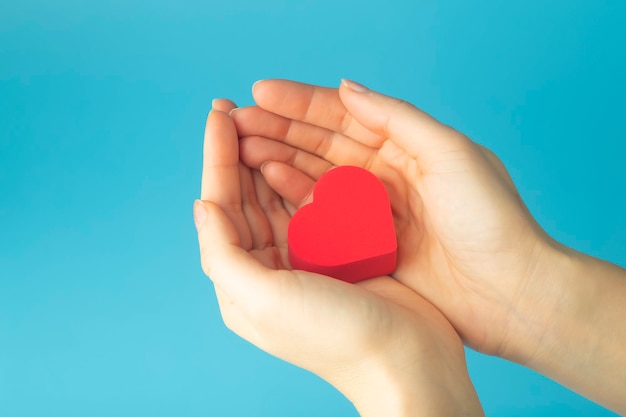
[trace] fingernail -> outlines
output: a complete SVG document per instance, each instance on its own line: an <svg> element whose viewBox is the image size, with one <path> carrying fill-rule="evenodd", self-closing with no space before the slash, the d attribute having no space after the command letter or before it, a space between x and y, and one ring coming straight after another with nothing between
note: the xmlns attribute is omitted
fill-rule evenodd
<svg viewBox="0 0 626 417"><path fill-rule="evenodd" d="M195 200L193 210L194 222L197 230L201 229L200 228L203 224L206 219L207 213L206 209L204 205L201 200Z"/></svg>
<svg viewBox="0 0 626 417"><path fill-rule="evenodd" d="M368 88L361 84L347 79L342 79L341 82L344 86L356 92L362 93L371 91Z"/></svg>
<svg viewBox="0 0 626 417"><path fill-rule="evenodd" d="M254 90L257 85L258 84L262 82L263 81L265 80L258 80L255 82L254 83L252 87L252 91L254 91Z"/></svg>
<svg viewBox="0 0 626 417"><path fill-rule="evenodd" d="M217 100L220 100L216 98L212 100L211 104L212 108L214 108Z"/></svg>
<svg viewBox="0 0 626 417"><path fill-rule="evenodd" d="M264 162L260 165L259 170L260 170L262 174L264 174L264 170L269 161L266 161Z"/></svg>

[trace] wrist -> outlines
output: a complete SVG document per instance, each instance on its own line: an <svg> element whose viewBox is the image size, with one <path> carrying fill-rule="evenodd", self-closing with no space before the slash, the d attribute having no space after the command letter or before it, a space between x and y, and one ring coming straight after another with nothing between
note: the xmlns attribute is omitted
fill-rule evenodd
<svg viewBox="0 0 626 417"><path fill-rule="evenodd" d="M530 257L528 274L524 278L516 299L510 302L505 338L502 343L498 356L528 367L546 348L546 341L552 337L554 329L560 328L562 321L574 314L578 288L573 283L573 274L580 266L576 254L568 249L546 239L538 242L535 247L534 256Z"/></svg>
<svg viewBox="0 0 626 417"><path fill-rule="evenodd" d="M484 416L482 407L469 377L463 352L460 357L446 358L439 349L428 351L411 350L417 355L423 356L406 362L400 355L385 355L379 358L371 358L362 364L350 379L335 385L354 405L361 417L376 417L380 416L397 417L441 416Z"/></svg>
<svg viewBox="0 0 626 417"><path fill-rule="evenodd" d="M569 249L555 243L546 250L543 266L537 269L542 273L533 277L526 287L526 292L520 301L511 321L510 330L515 333L503 357L524 365L611 409L626 412L623 403L619 405L626 385L626 355L622 352L626 342L626 274L624 270L616 266Z"/></svg>

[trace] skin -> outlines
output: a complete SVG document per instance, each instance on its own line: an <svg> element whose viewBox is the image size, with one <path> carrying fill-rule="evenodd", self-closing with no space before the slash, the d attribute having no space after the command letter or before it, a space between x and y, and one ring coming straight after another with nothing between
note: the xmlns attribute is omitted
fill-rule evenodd
<svg viewBox="0 0 626 417"><path fill-rule="evenodd" d="M283 199L283 206L289 213L308 202L316 179L333 166L354 165L368 169L383 181L390 196L398 238L398 268L392 276L396 283L413 290L440 311L466 344L484 353L499 356L530 367L622 414L626 414L626 405L623 396L626 389L626 273L622 268L565 248L546 234L527 210L504 166L493 153L406 102L379 94L350 81L344 81L339 89L324 88L282 80L269 80L256 83L252 92L257 106L230 111L240 139L240 159L248 168L261 170L266 184Z"/></svg>
<svg viewBox="0 0 626 417"><path fill-rule="evenodd" d="M333 385L351 400L362 416L482 416L483 412L467 372L462 341L441 312L413 290L389 276L374 278L355 285L308 272L291 270L287 255L287 228L293 207L269 186L261 172L242 164L235 122L228 114L236 106L228 100L216 100L206 123L201 199L194 204L194 218L198 231L202 268L214 283L222 316L228 328L265 351L319 375Z"/></svg>

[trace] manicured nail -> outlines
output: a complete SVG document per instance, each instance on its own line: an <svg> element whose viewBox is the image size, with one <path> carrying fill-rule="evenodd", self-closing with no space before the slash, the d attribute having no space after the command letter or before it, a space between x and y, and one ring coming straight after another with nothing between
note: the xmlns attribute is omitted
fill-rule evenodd
<svg viewBox="0 0 626 417"><path fill-rule="evenodd" d="M368 88L361 84L347 79L342 79L341 81L344 86L356 92L362 93L371 91Z"/></svg>
<svg viewBox="0 0 626 417"><path fill-rule="evenodd" d="M206 209L203 203L199 200L195 200L193 210L194 222L197 230L201 229L200 228L203 224L206 219L207 213Z"/></svg>

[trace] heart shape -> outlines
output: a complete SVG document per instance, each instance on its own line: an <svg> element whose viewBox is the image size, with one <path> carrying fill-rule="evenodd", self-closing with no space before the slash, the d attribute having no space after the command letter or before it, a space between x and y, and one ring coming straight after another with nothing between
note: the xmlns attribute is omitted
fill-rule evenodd
<svg viewBox="0 0 626 417"><path fill-rule="evenodd" d="M320 177L313 190L313 202L302 207L294 214L289 224L288 233L289 258L293 268L322 274L352 283L377 276L391 274L396 268L397 242L389 198L382 182L367 170L352 166L342 166L330 170Z"/></svg>

